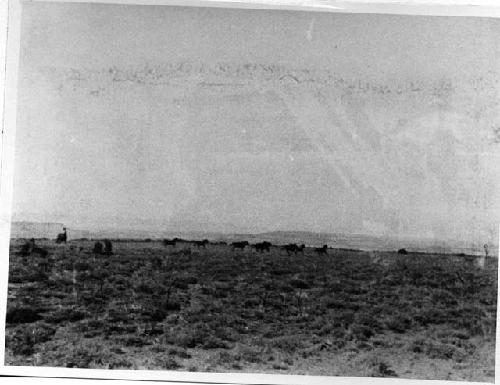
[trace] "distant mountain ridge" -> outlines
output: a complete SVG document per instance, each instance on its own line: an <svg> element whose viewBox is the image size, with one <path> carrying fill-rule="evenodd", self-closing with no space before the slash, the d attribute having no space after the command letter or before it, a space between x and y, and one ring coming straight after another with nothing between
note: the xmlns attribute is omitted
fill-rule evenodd
<svg viewBox="0 0 500 385"><path fill-rule="evenodd" d="M364 250L376 250L383 251L404 248L408 250L422 252L451 253L484 254L483 243L480 242L472 243L464 241L448 240L443 240L423 237L421 238L406 236L381 236L365 234L321 233L302 231L273 231L255 235L256 238L277 243L303 243L307 246L316 246L326 244L330 247L337 248L348 248ZM498 256L498 244L488 244L490 253Z"/></svg>
<svg viewBox="0 0 500 385"><path fill-rule="evenodd" d="M12 221L11 224L11 238L55 238L58 233L62 232L63 227L63 223L43 222L17 221Z"/></svg>
<svg viewBox="0 0 500 385"><path fill-rule="evenodd" d="M324 243L333 248L346 248L353 249L386 251L404 248L410 251L423 252L450 253L484 254L483 243L472 243L464 241L444 240L411 237L407 236L393 237L364 234L326 233L321 232L299 231L284 231L280 230L258 233L226 233L214 231L186 231L158 230L154 231L127 229L105 229L99 230L73 229L69 228L68 233L70 239L88 238L141 239L151 238L156 239L179 237L189 239L208 239L214 241L221 241L232 242L238 240L247 240L251 242L268 241L275 244L297 243L312 247L322 246ZM44 238L55 239L58 233L62 231L63 223L51 223L20 221L11 223L11 238ZM498 255L498 244L488 244L491 255Z"/></svg>
<svg viewBox="0 0 500 385"><path fill-rule="evenodd" d="M186 237L191 236L195 238L205 238L209 237L212 239L223 236L222 232L193 231L179 230L181 231L163 230L146 230L128 229L124 228L120 229L108 227L94 230L82 229L75 228L68 224L68 239L93 238L131 238L135 239L156 238L179 237L184 236ZM10 238L42 238L55 239L58 233L62 232L64 223L42 222L18 221L12 221Z"/></svg>

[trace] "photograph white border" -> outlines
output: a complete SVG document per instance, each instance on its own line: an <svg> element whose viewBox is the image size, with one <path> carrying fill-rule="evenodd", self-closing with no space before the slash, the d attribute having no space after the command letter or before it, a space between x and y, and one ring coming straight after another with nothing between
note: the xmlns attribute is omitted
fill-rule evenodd
<svg viewBox="0 0 500 385"><path fill-rule="evenodd" d="M155 370L123 370L56 368L48 367L4 366L5 324L8 280L10 228L14 165L14 153L16 118L17 72L19 61L21 8L24 0L0 0L0 66L1 70L0 83L0 114L2 118L2 134L0 138L1 165L0 174L0 375L54 378L159 381L175 383L256 384L356 384L377 385L386 383L412 385L464 384L463 381L413 380L397 378L342 377L266 374L186 372ZM403 2L392 0L365 1L353 0L336 1L332 0L178 0L85 0L34 0L39 1L91 3L188 6L199 7L216 7L250 9L269 9L323 12L398 14L444 16L500 17L500 0L411 0ZM499 311L500 300L497 302L497 312L496 370L499 366L500 351L498 333L500 328ZM498 282L500 287L500 276Z"/></svg>

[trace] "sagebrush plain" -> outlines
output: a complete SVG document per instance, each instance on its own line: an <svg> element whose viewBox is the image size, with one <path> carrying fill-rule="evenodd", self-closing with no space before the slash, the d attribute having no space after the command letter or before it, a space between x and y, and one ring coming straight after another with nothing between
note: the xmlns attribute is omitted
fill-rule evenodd
<svg viewBox="0 0 500 385"><path fill-rule="evenodd" d="M372 376L494 382L494 360L497 293L497 258L489 258L482 270L463 255L384 252L371 253L358 250L329 248L327 254L316 253L314 247L295 254L273 246L269 252L258 252L253 249L235 250L229 245L209 244L204 247L185 245L181 247L164 246L160 240L113 240L113 256L92 253L93 241L84 239L57 245L51 240L36 240L37 244L49 252L47 256L18 254L24 240L16 239L11 242L6 339L6 365L120 369L141 369L347 376Z"/></svg>

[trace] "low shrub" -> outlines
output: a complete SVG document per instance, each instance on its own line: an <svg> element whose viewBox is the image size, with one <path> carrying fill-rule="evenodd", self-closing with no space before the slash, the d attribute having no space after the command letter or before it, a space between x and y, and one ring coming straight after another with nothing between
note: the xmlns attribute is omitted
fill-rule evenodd
<svg viewBox="0 0 500 385"><path fill-rule="evenodd" d="M6 316L6 323L10 324L33 323L43 318L39 313L38 309L31 307L26 306L24 307L16 307L8 308Z"/></svg>
<svg viewBox="0 0 500 385"><path fill-rule="evenodd" d="M203 342L202 347L204 349L220 349L218 348L224 349L228 349L230 348L228 344L224 341L214 336L208 336L208 338Z"/></svg>
<svg viewBox="0 0 500 385"><path fill-rule="evenodd" d="M161 310L164 311L179 311L181 308L181 303L175 298L170 298L167 302L167 300L162 301L160 305L159 305Z"/></svg>
<svg viewBox="0 0 500 385"><path fill-rule="evenodd" d="M447 359L451 359L457 354L457 349L453 346L448 344L438 343L427 343L425 352L430 358Z"/></svg>
<svg viewBox="0 0 500 385"><path fill-rule="evenodd" d="M393 331L397 333L403 333L408 330L412 327L412 319L409 317L401 314L397 314L397 315L390 317L384 321L384 324L387 329Z"/></svg>
<svg viewBox="0 0 500 385"><path fill-rule="evenodd" d="M247 348L248 349L243 349L241 353L241 359L246 362L251 363L263 363L262 355L261 352Z"/></svg>
<svg viewBox="0 0 500 385"><path fill-rule="evenodd" d="M36 344L47 342L52 338L56 331L56 329L44 323L41 323L36 325L16 330L12 336L6 336L6 348L10 348L15 355L30 355L34 353Z"/></svg>
<svg viewBox="0 0 500 385"><path fill-rule="evenodd" d="M198 342L194 336L192 334L188 333L180 333L180 334L173 336L169 336L167 340L169 343L185 348L194 348L197 346Z"/></svg>
<svg viewBox="0 0 500 385"><path fill-rule="evenodd" d="M430 340L425 340L420 338L413 341L410 345L409 350L416 353L422 353L426 354L429 358L436 359L442 359L447 360L452 359L458 362L463 361L467 355L473 353L476 347L471 344L463 347L458 347L451 344L439 342L434 342ZM469 348L469 352L467 352L466 348Z"/></svg>
<svg viewBox="0 0 500 385"><path fill-rule="evenodd" d="M167 312L165 310L161 309L155 309L149 314L151 321L158 322L160 322L164 320L166 317L167 316Z"/></svg>
<svg viewBox="0 0 500 385"><path fill-rule="evenodd" d="M109 369L128 369L132 368L133 364L125 359L120 359L116 360L112 360L109 364Z"/></svg>
<svg viewBox="0 0 500 385"><path fill-rule="evenodd" d="M137 336L131 336L123 339L123 342L125 346L130 347L141 347L149 345L151 345L151 341L150 343L146 338Z"/></svg>
<svg viewBox="0 0 500 385"><path fill-rule="evenodd" d="M231 342L235 342L237 340L237 336L233 329L229 327L217 327L215 330L215 336L220 339L223 340Z"/></svg>
<svg viewBox="0 0 500 385"><path fill-rule="evenodd" d="M217 363L223 364L234 363L235 361L235 356L234 356L230 353L226 351L223 351L219 353L217 361L219 362Z"/></svg>
<svg viewBox="0 0 500 385"><path fill-rule="evenodd" d="M297 289L306 289L310 288L310 284L307 282L303 280L299 279L294 279L290 281L290 286Z"/></svg>
<svg viewBox="0 0 500 385"><path fill-rule="evenodd" d="M334 329L335 329L333 324L326 324L316 333L320 336L323 336L331 334Z"/></svg>
<svg viewBox="0 0 500 385"><path fill-rule="evenodd" d="M45 283L49 281L49 277L44 271L40 270L34 272L27 277L27 280L30 282L43 282Z"/></svg>
<svg viewBox="0 0 500 385"><path fill-rule="evenodd" d="M338 299L330 298L325 301L324 305L329 309L334 309L338 310L342 309L358 311L360 307L359 304L348 299L344 300L345 299Z"/></svg>
<svg viewBox="0 0 500 385"><path fill-rule="evenodd" d="M203 345L209 338L211 334L210 328L205 324L200 322L192 326L190 330L184 331L175 332L167 337L167 341L172 344L180 347L187 348L194 348Z"/></svg>
<svg viewBox="0 0 500 385"><path fill-rule="evenodd" d="M74 264L74 269L77 271L84 271L91 270L91 266L86 262L78 262Z"/></svg>
<svg viewBox="0 0 500 385"><path fill-rule="evenodd" d="M448 322L449 318L447 313L443 310L438 308L427 308L421 310L413 317L415 321L422 326L426 326L430 324L442 324Z"/></svg>
<svg viewBox="0 0 500 385"><path fill-rule="evenodd" d="M5 347L11 348L13 353L13 354L18 355L31 356L34 352L34 344L35 346L34 340L31 335L27 334L26 334L23 339L9 344Z"/></svg>
<svg viewBox="0 0 500 385"><path fill-rule="evenodd" d="M147 294L152 294L155 292L155 288L151 285L145 282L141 282L136 286L135 290L140 293Z"/></svg>
<svg viewBox="0 0 500 385"><path fill-rule="evenodd" d="M62 308L64 309L59 309L53 312L45 317L45 321L55 324L60 323L65 321L74 322L82 320L86 317L86 314L82 311L74 309L68 308Z"/></svg>
<svg viewBox="0 0 500 385"><path fill-rule="evenodd" d="M360 324L356 324L351 326L351 331L353 335L357 340L364 341L375 335L375 331L371 328L365 325Z"/></svg>
<svg viewBox="0 0 500 385"><path fill-rule="evenodd" d="M299 350L304 348L304 344L302 339L296 336L283 336L285 337L280 337L272 341L271 346L275 348L279 349L284 352L292 354Z"/></svg>
<svg viewBox="0 0 500 385"><path fill-rule="evenodd" d="M177 349L173 348L169 350L168 354L172 356L177 356L181 358L188 359L192 357L186 350L182 349Z"/></svg>
<svg viewBox="0 0 500 385"><path fill-rule="evenodd" d="M379 320L374 314L366 313L357 313L355 317L357 325L358 324L360 324L365 326L371 329L375 332L379 332L383 329L383 325Z"/></svg>
<svg viewBox="0 0 500 385"><path fill-rule="evenodd" d="M383 377L398 377L398 376L395 371L390 368L388 364L384 362L380 362L377 366L377 374L378 374Z"/></svg>
<svg viewBox="0 0 500 385"><path fill-rule="evenodd" d="M448 307L454 306L458 304L458 302L456 298L453 294L446 290L440 289L434 289L432 293L431 298L432 302L436 304L440 303Z"/></svg>
<svg viewBox="0 0 500 385"><path fill-rule="evenodd" d="M88 341L88 342L79 346L70 353L66 358L65 366L71 368L89 368L101 365L110 361L110 357L102 352L102 346L96 345L94 341Z"/></svg>
<svg viewBox="0 0 500 385"><path fill-rule="evenodd" d="M373 345L370 344L364 341L360 341L356 344L356 348L360 350L360 351L364 350L369 351L369 350L373 350Z"/></svg>
<svg viewBox="0 0 500 385"><path fill-rule="evenodd" d="M175 358L169 357L164 361L162 363L162 367L167 370L174 370L184 367L179 363L174 359Z"/></svg>
<svg viewBox="0 0 500 385"><path fill-rule="evenodd" d="M195 276L189 275L185 275L187 276L183 276L176 278L174 285L174 287L179 288L177 289L187 290L189 286L187 285L195 284L198 282L197 278Z"/></svg>
<svg viewBox="0 0 500 385"><path fill-rule="evenodd" d="M341 310L334 312L332 315L332 322L335 327L342 327L346 328L348 327L354 322L355 314L352 310Z"/></svg>

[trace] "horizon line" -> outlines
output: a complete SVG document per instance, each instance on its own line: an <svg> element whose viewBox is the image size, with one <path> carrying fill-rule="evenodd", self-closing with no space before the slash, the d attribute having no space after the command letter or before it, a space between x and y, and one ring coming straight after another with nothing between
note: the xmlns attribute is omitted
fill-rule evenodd
<svg viewBox="0 0 500 385"><path fill-rule="evenodd" d="M43 224L60 225L72 231L79 231L99 234L105 232L118 232L128 233L132 232L149 233L166 233L189 234L209 234L231 236L242 236L249 235L253 236L266 235L274 233L306 233L318 235L358 236L375 238L379 240L411 240L415 241L424 240L438 242L445 242L477 244L484 244L483 242L471 240L435 237L426 235L404 234L396 234L364 233L355 231L347 232L342 230L336 231L321 230L287 229L278 229L238 231L197 230L157 229L153 230L146 228L122 228L109 226L98 229L91 229L83 227L69 227L62 222L49 222L25 220L12 220L9 224L18 223ZM492 246L496 248L499 244L499 240L495 240ZM144 239L131 237L128 239ZM12 239L17 239L17 237L11 238Z"/></svg>

